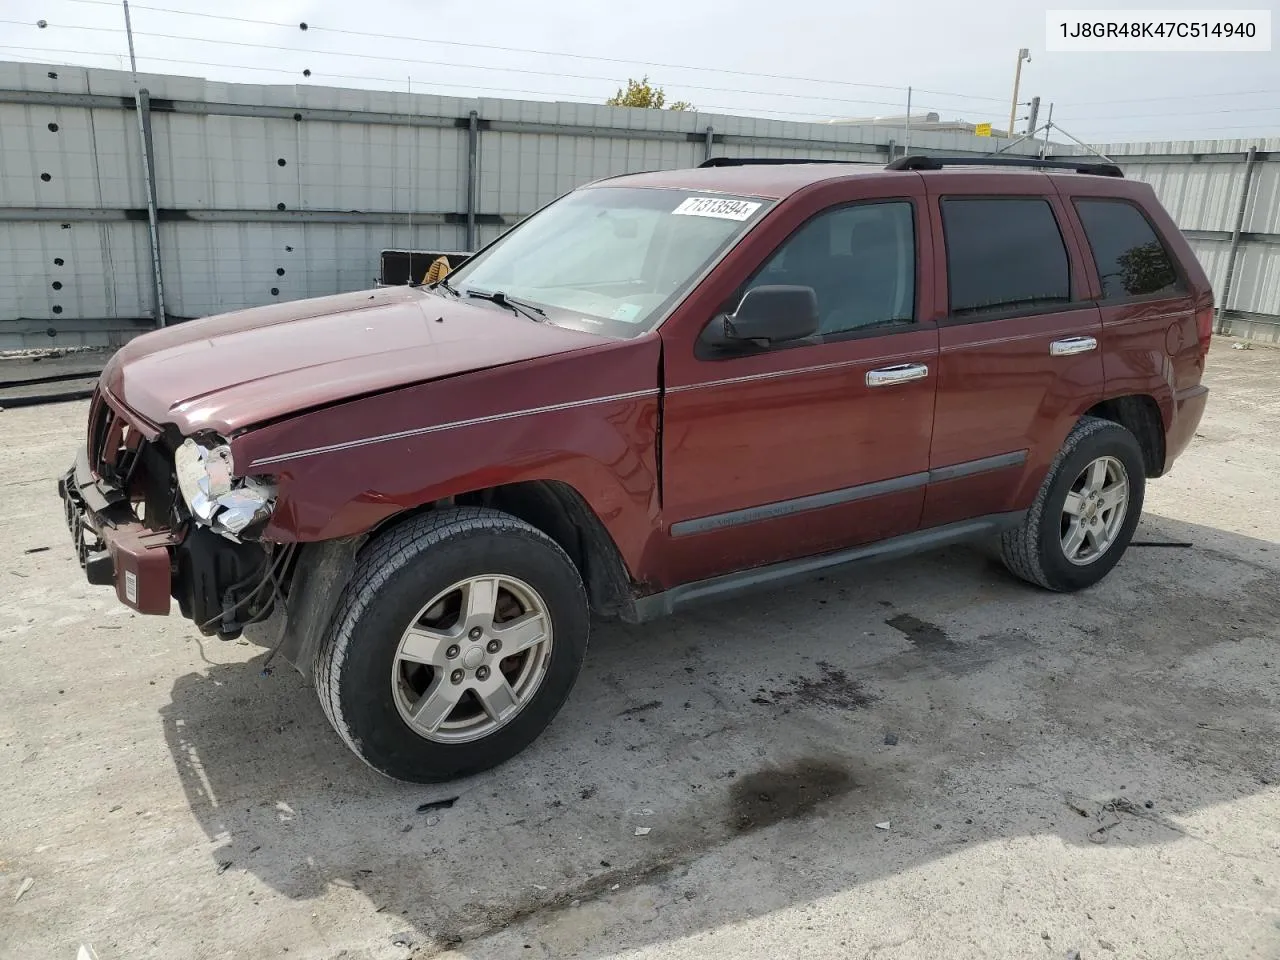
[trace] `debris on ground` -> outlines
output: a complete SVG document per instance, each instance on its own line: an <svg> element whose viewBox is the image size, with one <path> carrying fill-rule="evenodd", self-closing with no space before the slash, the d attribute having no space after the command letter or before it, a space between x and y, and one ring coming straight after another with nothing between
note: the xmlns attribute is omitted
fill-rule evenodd
<svg viewBox="0 0 1280 960"><path fill-rule="evenodd" d="M1117 819L1110 823L1104 824L1093 831L1088 835L1088 839L1095 844L1105 844L1109 838L1109 831L1116 826L1120 825L1121 821Z"/></svg>
<svg viewBox="0 0 1280 960"><path fill-rule="evenodd" d="M217 875L221 875L233 865L233 861L228 860L218 861L217 872L216 870Z"/></svg>
<svg viewBox="0 0 1280 960"><path fill-rule="evenodd" d="M898 741L898 737L896 733L892 732L886 732L884 736L883 742L885 745L892 746L897 745Z"/></svg>
<svg viewBox="0 0 1280 960"><path fill-rule="evenodd" d="M887 831L891 829L891 821L883 821L875 824L875 828L881 830Z"/></svg>
<svg viewBox="0 0 1280 960"><path fill-rule="evenodd" d="M636 827L634 835L638 837L641 836L645 836L650 833L652 828L648 827Z"/></svg>
<svg viewBox="0 0 1280 960"><path fill-rule="evenodd" d="M1244 342L1237 342L1232 345L1232 349L1237 350L1252 350L1252 344L1246 341Z"/></svg>
<svg viewBox="0 0 1280 960"><path fill-rule="evenodd" d="M1135 816L1143 816L1142 809L1135 803L1123 797L1119 797L1111 800L1103 805L1102 810L1106 812L1123 813L1129 814Z"/></svg>
<svg viewBox="0 0 1280 960"><path fill-rule="evenodd" d="M31 889L34 884L34 879L30 877L26 877L22 882L15 896L14 901L16 903Z"/></svg>
<svg viewBox="0 0 1280 960"><path fill-rule="evenodd" d="M26 549L22 552L27 555L46 552L52 549L48 546L39 546Z"/></svg>
<svg viewBox="0 0 1280 960"><path fill-rule="evenodd" d="M616 891L620 889L620 884L616 883L612 885L611 884L610 890L612 891Z"/></svg>
<svg viewBox="0 0 1280 960"><path fill-rule="evenodd" d="M1065 955L1065 960L1082 960L1082 953L1077 949L1069 949Z"/></svg>
<svg viewBox="0 0 1280 960"><path fill-rule="evenodd" d="M1064 801L1067 807L1077 814L1082 817L1088 817L1092 815L1089 810L1067 798Z"/></svg>
<svg viewBox="0 0 1280 960"><path fill-rule="evenodd" d="M97 953L91 945L81 943L76 956L76 960L99 960Z"/></svg>
<svg viewBox="0 0 1280 960"><path fill-rule="evenodd" d="M451 809L459 798L458 795L438 800L425 802L417 806L416 812L421 813L439 809Z"/></svg>

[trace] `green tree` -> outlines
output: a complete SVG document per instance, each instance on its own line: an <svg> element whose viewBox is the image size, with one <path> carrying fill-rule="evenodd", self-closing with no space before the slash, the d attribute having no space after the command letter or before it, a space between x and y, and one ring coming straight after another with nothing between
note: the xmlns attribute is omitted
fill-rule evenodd
<svg viewBox="0 0 1280 960"><path fill-rule="evenodd" d="M666 105L666 95L662 88L650 84L647 75L638 80L628 79L626 89L619 88L614 96L605 101L606 105L685 111L693 110L694 106L686 101L677 101Z"/></svg>
<svg viewBox="0 0 1280 960"><path fill-rule="evenodd" d="M1177 279L1168 257L1158 242L1152 241L1146 244L1134 247L1119 256L1117 260L1120 270L1119 274L1124 292L1132 295L1152 293L1173 285Z"/></svg>

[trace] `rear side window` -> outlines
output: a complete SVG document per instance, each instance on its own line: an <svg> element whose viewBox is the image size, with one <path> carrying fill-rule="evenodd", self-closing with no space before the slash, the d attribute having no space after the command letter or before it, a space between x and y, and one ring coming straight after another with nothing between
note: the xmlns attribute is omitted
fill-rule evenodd
<svg viewBox="0 0 1280 960"><path fill-rule="evenodd" d="M1123 201L1099 200L1077 200L1076 206L1085 231L1102 285L1104 299L1144 296L1173 291L1178 288L1178 277L1172 261L1145 216L1135 206Z"/></svg>
<svg viewBox="0 0 1280 960"><path fill-rule="evenodd" d="M950 307L952 315L976 315L991 311L1007 311L1070 302L1070 273L1066 248L1050 203L1041 198L949 198L941 200L941 207L947 255Z"/></svg>

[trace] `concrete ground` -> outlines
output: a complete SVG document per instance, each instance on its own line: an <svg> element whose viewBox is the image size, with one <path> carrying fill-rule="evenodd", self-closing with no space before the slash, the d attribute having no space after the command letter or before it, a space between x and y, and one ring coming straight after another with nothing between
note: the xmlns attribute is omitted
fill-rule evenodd
<svg viewBox="0 0 1280 960"><path fill-rule="evenodd" d="M73 559L53 483L83 431L84 402L0 412L0 957L69 958L91 943L100 958L512 958L917 957L1280 958L1280 517L1273 479L1280 474L1280 351L1217 344L1210 360L1211 403L1197 440L1170 476L1151 485L1137 544L1105 583L1079 596L1055 596L1015 582L982 550L956 549L701 610L647 627L601 626L575 692L549 732L519 759L474 780L429 789L390 783L365 768L332 733L308 684L287 668L263 677L261 648L198 638L184 620L133 617L106 589L88 587Z"/></svg>

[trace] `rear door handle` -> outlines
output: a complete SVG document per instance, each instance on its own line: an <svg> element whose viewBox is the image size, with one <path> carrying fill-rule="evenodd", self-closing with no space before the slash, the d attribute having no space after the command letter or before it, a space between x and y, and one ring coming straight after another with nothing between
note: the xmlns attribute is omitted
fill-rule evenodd
<svg viewBox="0 0 1280 960"><path fill-rule="evenodd" d="M866 386L871 387L880 387L923 379L929 375L929 369L927 365L921 364L903 364L895 366L868 371L865 378Z"/></svg>
<svg viewBox="0 0 1280 960"><path fill-rule="evenodd" d="M1063 339L1052 342L1049 351L1051 356L1067 356L1091 351L1097 348L1097 339L1090 336L1082 336Z"/></svg>

